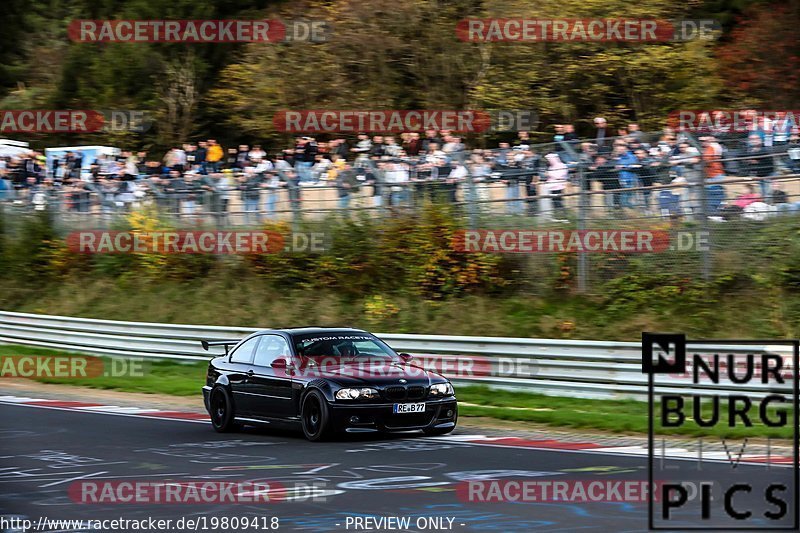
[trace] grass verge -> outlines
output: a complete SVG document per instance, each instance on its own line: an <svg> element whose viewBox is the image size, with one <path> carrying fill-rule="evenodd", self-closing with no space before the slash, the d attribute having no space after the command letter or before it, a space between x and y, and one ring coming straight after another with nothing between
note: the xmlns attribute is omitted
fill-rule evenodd
<svg viewBox="0 0 800 533"><path fill-rule="evenodd" d="M648 412L646 403L633 400L597 400L561 397L493 389L483 386L458 386L457 395L460 403L459 412L461 416L485 417L509 421L524 421L556 427L605 431L617 434L646 433L648 426ZM103 363L103 375L82 378L34 377L34 381L125 392L154 393L181 396L199 396L207 366L205 361L144 360L132 366L131 360L126 360L98 357ZM792 427L767 427L756 416L752 416L753 428L734 427L701 428L691 422L662 434L666 435L711 436L724 438L767 437L788 439L792 437ZM0 368L3 376L9 375L3 361L10 356L63 356L76 355L45 349L0 344ZM727 411L721 406L720 417L727 417ZM703 413L707 419L711 412L706 407Z"/></svg>

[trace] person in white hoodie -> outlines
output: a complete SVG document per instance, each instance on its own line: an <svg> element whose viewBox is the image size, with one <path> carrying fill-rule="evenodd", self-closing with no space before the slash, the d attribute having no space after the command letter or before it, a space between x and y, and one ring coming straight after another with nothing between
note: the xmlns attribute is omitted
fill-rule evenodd
<svg viewBox="0 0 800 533"><path fill-rule="evenodd" d="M557 153L550 153L545 156L548 167L545 173L545 181L542 187L542 192L546 195L550 195L552 200L553 211L563 211L563 200L561 195L566 187L568 176L568 167L561 159Z"/></svg>

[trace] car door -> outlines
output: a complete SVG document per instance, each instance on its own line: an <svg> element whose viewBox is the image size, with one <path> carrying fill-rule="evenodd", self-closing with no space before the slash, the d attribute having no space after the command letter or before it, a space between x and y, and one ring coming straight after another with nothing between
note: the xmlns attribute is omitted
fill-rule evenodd
<svg viewBox="0 0 800 533"><path fill-rule="evenodd" d="M254 373L249 379L248 389L252 394L251 398L254 416L269 418L285 418L294 415L292 405L292 387L291 370L281 367L276 368L271 365L277 360L293 361L288 343L285 338L279 335L266 334L261 336L261 340L256 349L252 367Z"/></svg>
<svg viewBox="0 0 800 533"><path fill-rule="evenodd" d="M252 366L253 359L260 337L256 336L249 339L238 346L231 352L229 360L229 370L228 377L233 395L234 407L236 411L237 415L248 415L252 412L253 404L250 379L254 373Z"/></svg>

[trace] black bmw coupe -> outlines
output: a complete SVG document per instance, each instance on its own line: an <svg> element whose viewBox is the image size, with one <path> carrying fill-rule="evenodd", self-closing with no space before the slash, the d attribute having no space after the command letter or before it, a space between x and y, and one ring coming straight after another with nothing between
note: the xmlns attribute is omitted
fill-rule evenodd
<svg viewBox="0 0 800 533"><path fill-rule="evenodd" d="M355 329L304 327L258 331L241 340L203 341L203 347L224 346L226 354L210 360L203 396L214 429L220 432L231 431L244 424L301 427L308 440L319 441L336 432L391 432L420 430L427 435L439 435L451 432L457 423L457 403L452 384L441 375L423 368L408 354L398 353L371 333Z"/></svg>

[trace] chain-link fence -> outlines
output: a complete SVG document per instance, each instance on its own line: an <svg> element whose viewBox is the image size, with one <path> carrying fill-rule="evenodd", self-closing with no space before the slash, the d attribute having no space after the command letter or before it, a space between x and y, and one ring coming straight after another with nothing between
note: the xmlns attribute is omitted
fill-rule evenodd
<svg viewBox="0 0 800 533"><path fill-rule="evenodd" d="M330 217L388 217L420 211L425 205L448 205L465 230L574 231L584 237L601 231L599 250L587 245L581 238L571 246L538 245L530 249L481 248L475 251L536 253L531 261L555 266L574 261L575 288L585 292L625 273L631 257L656 269L680 273L691 279L708 278L726 261L745 260L765 243L753 239L762 228L800 215L800 144L796 133L784 139L765 139L756 133L720 136L675 135L669 132L590 141L564 141L542 145L508 144L492 150L435 151L418 157L393 156L361 157L333 172L313 168L306 179L291 168L256 172L251 169L202 174L158 175L121 180L101 176L93 180L31 182L15 187L8 179L1 198L10 217L36 211L49 211L62 230L112 228L119 217L148 206L176 227L258 227L266 222L324 222ZM670 242L656 250L615 250L614 231L651 231ZM543 234L547 240L558 234Z"/></svg>

